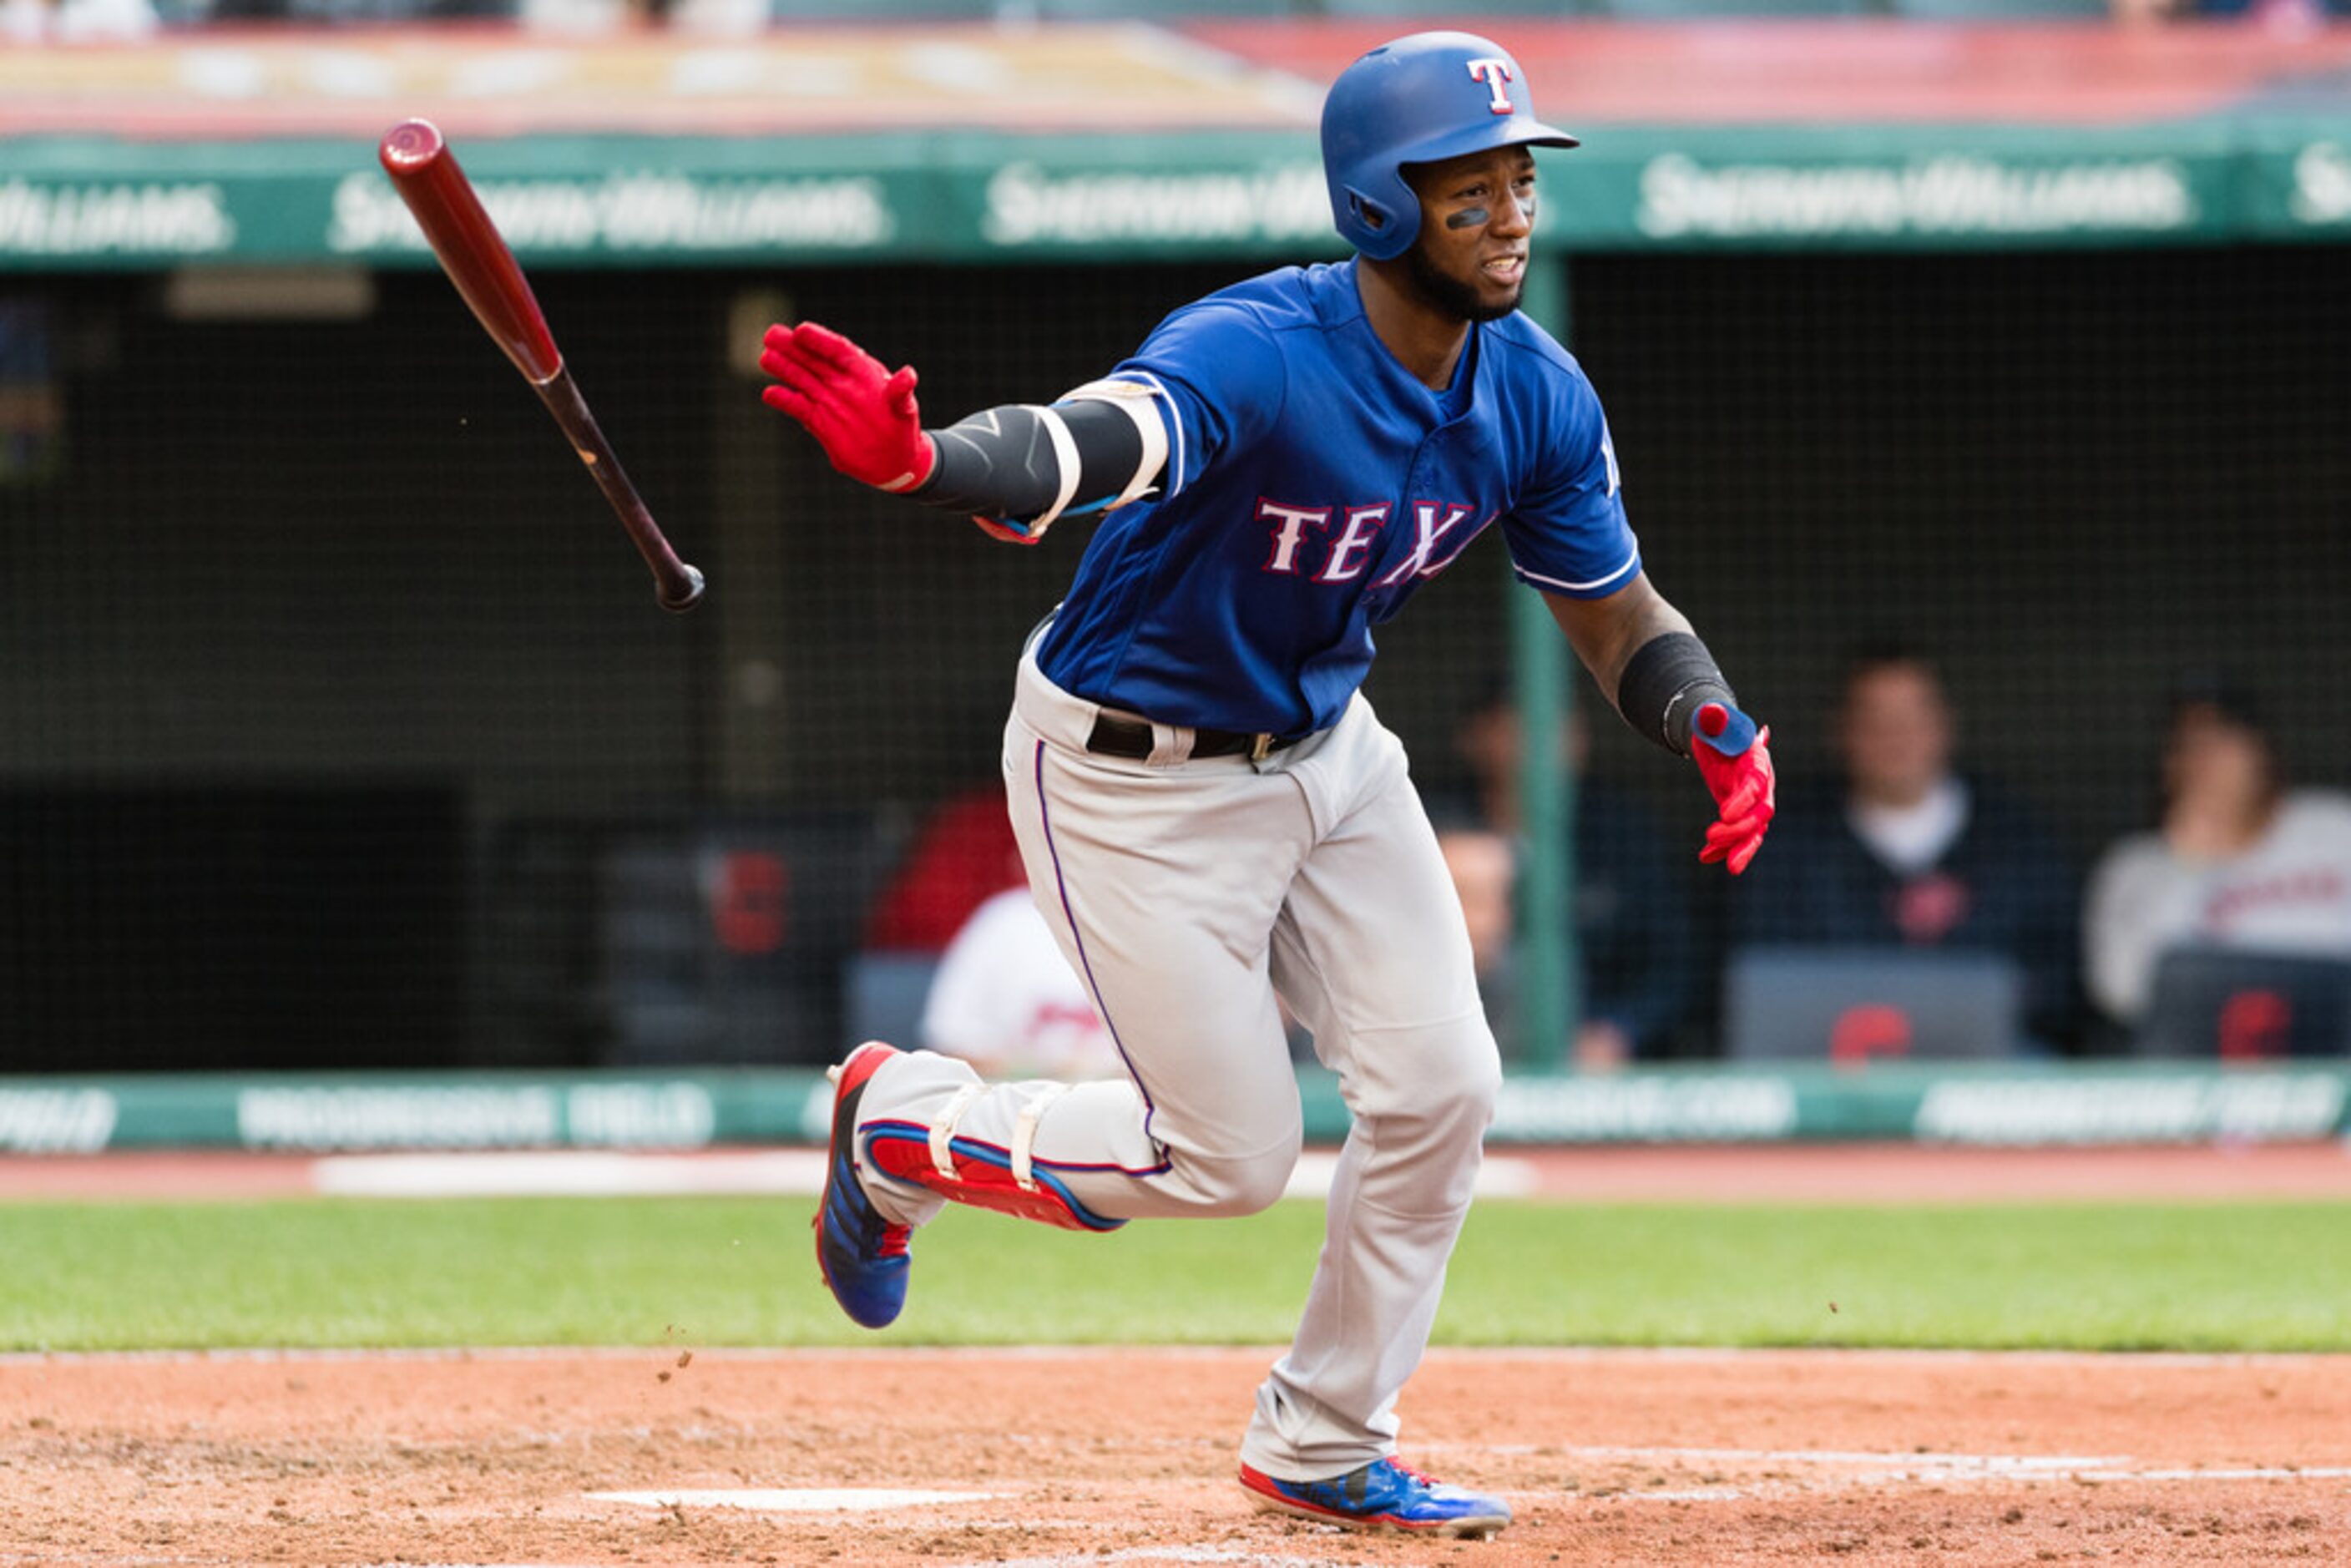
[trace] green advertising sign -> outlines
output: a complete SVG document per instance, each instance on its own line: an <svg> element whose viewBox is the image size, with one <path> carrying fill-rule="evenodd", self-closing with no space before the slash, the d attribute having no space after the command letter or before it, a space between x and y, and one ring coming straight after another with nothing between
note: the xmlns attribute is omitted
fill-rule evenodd
<svg viewBox="0 0 2351 1568"><path fill-rule="evenodd" d="M2276 238L2351 238L2351 127L2337 127L2332 135L2314 131L2300 135L2280 135L2266 152L2252 159L2244 184L2244 225L2250 234Z"/></svg>
<svg viewBox="0 0 2351 1568"><path fill-rule="evenodd" d="M193 259L230 256L239 251L239 225L223 184L210 181L76 181L13 177L0 182L0 257L20 264Z"/></svg>
<svg viewBox="0 0 2351 1568"><path fill-rule="evenodd" d="M1592 1076L1524 1072L1505 1079L1489 1139L1499 1144L1739 1143L1872 1138L2019 1146L2320 1139L2344 1132L2351 1102L2351 1071L2336 1067L2276 1065L2225 1069L2187 1062L1984 1066L1881 1065L1855 1072L1811 1064L1777 1069L1684 1069ZM0 1080L0 1154L88 1154L122 1148L220 1147L295 1154L381 1149L685 1148L747 1143L821 1145L828 1126L831 1088L820 1071L748 1069L672 1073L407 1073ZM1300 1082L1308 1138L1335 1144L1350 1124L1334 1078L1308 1069Z"/></svg>
<svg viewBox="0 0 2351 1568"><path fill-rule="evenodd" d="M883 134L797 140L538 135L468 147L466 165L500 229L525 261L558 265L1165 257L1192 256L1304 258L1339 254L1311 140L1288 131L1218 131L1144 137ZM1546 164L1545 238L1576 249L2010 247L2339 238L2351 234L2351 128L2283 128L2240 140L2223 127L2192 123L2119 132L1998 127L1613 132ZM204 261L425 263L423 240L365 147L332 141L131 144L70 137L0 141L0 268L160 267Z"/></svg>

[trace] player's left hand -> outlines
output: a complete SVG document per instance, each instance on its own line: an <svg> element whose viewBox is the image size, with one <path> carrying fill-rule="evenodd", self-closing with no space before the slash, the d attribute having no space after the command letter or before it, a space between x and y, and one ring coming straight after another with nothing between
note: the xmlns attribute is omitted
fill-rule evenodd
<svg viewBox="0 0 2351 1568"><path fill-rule="evenodd" d="M764 336L759 365L777 383L762 390L762 401L801 423L818 442L837 471L893 494L914 488L928 476L936 456L929 436L922 431L914 392L917 373L909 365L893 372L849 338L806 321L796 327L770 326Z"/></svg>
<svg viewBox="0 0 2351 1568"><path fill-rule="evenodd" d="M1758 727L1746 715L1721 703L1706 703L1693 716L1690 752L1718 804L1719 818L1708 831L1700 859L1705 863L1723 862L1731 875L1742 873L1756 855L1776 809L1774 771L1768 747L1770 729Z"/></svg>

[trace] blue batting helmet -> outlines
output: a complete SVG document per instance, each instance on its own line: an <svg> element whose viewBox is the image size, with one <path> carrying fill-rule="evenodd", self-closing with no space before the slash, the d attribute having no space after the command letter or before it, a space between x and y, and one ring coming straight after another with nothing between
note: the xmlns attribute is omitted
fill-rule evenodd
<svg viewBox="0 0 2351 1568"><path fill-rule="evenodd" d="M1361 56L1338 77L1324 101L1321 131L1325 172L1337 230L1358 251L1373 259L1390 260L1409 249L1419 228L1419 204L1401 168L1521 143L1573 148L1577 139L1536 120L1522 74L1513 57L1489 39L1461 32L1433 30L1399 38Z"/></svg>

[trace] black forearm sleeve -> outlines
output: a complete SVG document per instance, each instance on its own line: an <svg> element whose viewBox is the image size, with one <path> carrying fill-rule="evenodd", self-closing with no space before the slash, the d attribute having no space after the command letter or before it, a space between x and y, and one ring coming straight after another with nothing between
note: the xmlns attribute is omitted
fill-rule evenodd
<svg viewBox="0 0 2351 1568"><path fill-rule="evenodd" d="M1736 698L1703 643L1693 633L1676 632L1659 634L1638 648L1620 675L1616 697L1619 713L1637 731L1676 754L1687 755L1692 714L1708 700L1736 707Z"/></svg>
<svg viewBox="0 0 2351 1568"><path fill-rule="evenodd" d="M1079 401L1044 410L1029 405L1008 405L977 413L947 428L931 432L937 459L925 484L910 494L919 502L951 510L1027 521L1054 510L1067 478L1047 420L1057 419L1067 434L1080 468L1069 505L1075 509L1116 497L1129 486L1144 456L1144 443L1131 416L1107 402Z"/></svg>

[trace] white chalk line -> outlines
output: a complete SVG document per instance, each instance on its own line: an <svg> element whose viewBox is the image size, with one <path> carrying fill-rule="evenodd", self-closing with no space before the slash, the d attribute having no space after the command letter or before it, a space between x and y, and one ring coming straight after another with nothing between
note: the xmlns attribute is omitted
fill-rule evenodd
<svg viewBox="0 0 2351 1568"><path fill-rule="evenodd" d="M991 1558L953 1568L1091 1568L1108 1563L1221 1564L1235 1568L1362 1568L1361 1563L1238 1550L1206 1545L1130 1548L1103 1552L1081 1552L1011 1559ZM559 1564L378 1563L369 1568L568 1568ZM138 1559L105 1560L104 1568L159 1568L196 1559Z"/></svg>
<svg viewBox="0 0 2351 1568"><path fill-rule="evenodd" d="M1066 1553L1010 1559L990 1559L958 1565L955 1568L1089 1568L1104 1563L1228 1564L1238 1568L1361 1568L1360 1563L1343 1563L1332 1560L1204 1545L1155 1546L1124 1549L1108 1552Z"/></svg>
<svg viewBox="0 0 2351 1568"><path fill-rule="evenodd" d="M824 1151L794 1149L760 1153L672 1155L589 1151L536 1151L504 1153L415 1153L320 1157L311 1164L311 1187L323 1196L413 1198L510 1197L726 1196L810 1196L820 1191L827 1164Z"/></svg>
<svg viewBox="0 0 2351 1568"><path fill-rule="evenodd" d="M822 1149L788 1149L760 1152L679 1155L567 1150L464 1153L408 1153L323 1156L311 1163L312 1189L324 1196L426 1199L498 1197L756 1196L813 1197L821 1191L829 1161ZM1474 1189L1479 1197L1522 1197L1537 1193L1541 1180L1533 1162L1505 1155L1489 1155L1482 1164ZM1287 1198L1326 1198L1339 1162L1335 1154L1311 1150L1300 1156L1284 1188Z"/></svg>
<svg viewBox="0 0 2351 1568"><path fill-rule="evenodd" d="M2077 1479L2090 1481L2252 1480L2330 1480L2351 1479L2351 1467L2260 1467L2237 1469L2137 1469L2126 1471L2079 1471Z"/></svg>
<svg viewBox="0 0 2351 1568"><path fill-rule="evenodd" d="M1564 1461L1643 1465L1839 1467L1858 1471L1854 1484L2043 1478L2103 1482L2197 1480L2351 1480L2351 1466L2188 1467L2153 1468L2134 1464L2129 1456L1968 1454L1963 1452L1764 1449L1499 1443L1428 1439L1410 1444L1413 1453L1466 1454L1504 1458L1547 1457ZM1221 1450L1222 1441L1205 1438L1140 1437L1120 1440L1121 1448ZM1685 1499L1740 1496L1738 1490L1710 1486L1668 1491L1628 1491L1610 1495ZM1003 1441L1017 1445L1057 1448L1066 1438L1016 1432L1004 1434Z"/></svg>
<svg viewBox="0 0 2351 1568"><path fill-rule="evenodd" d="M2064 1472L2085 1468L2126 1465L2127 1456L2050 1456L1978 1454L1937 1451L1886 1452L1875 1451L1586 1446L1559 1448L1562 1456L1643 1462L1784 1464L1913 1469L2053 1470Z"/></svg>
<svg viewBox="0 0 2351 1568"><path fill-rule="evenodd" d="M817 1513L871 1512L999 1500L1001 1493L917 1489L857 1488L769 1489L726 1490L695 1489L593 1492L585 1495L590 1500L660 1509L717 1508L769 1513Z"/></svg>
<svg viewBox="0 0 2351 1568"><path fill-rule="evenodd" d="M2163 1467L2137 1464L2126 1456L2006 1455L1943 1452L1879 1453L1870 1451L1585 1447L1556 1449L1562 1458L1646 1465L1745 1466L1813 1469L1816 1473L1802 1479L1775 1475L1745 1483L1643 1489L1607 1490L1583 1494L1596 1500L1646 1501L1732 1500L1760 1496L1831 1490L1845 1487L1938 1486L2025 1479L2119 1485L2172 1482L2314 1482L2351 1480L2351 1466Z"/></svg>
<svg viewBox="0 0 2351 1568"><path fill-rule="evenodd" d="M2139 1465L2125 1455L2054 1455L1588 1446L1541 1450L1569 1463L1630 1465L1644 1468L1760 1469L1768 1472L1753 1480L1726 1481L1709 1474L1702 1485L1599 1489L1543 1494L1562 1500L1589 1501L1713 1501L1857 1488L1936 1486L2026 1479L2102 1484L2192 1482L2306 1482L2351 1480L2351 1466L2188 1467ZM1007 1492L886 1488L675 1490L586 1493L590 1500L656 1508L718 1508L781 1515L883 1514L1001 1500ZM1527 1445L1429 1444L1424 1448L1520 1455L1531 1451ZM1036 1529L1038 1520L960 1520L980 1528ZM1802 1479L1770 1471L1809 1470Z"/></svg>
<svg viewBox="0 0 2351 1568"><path fill-rule="evenodd" d="M30 1567L70 1563L71 1568L216 1568L223 1560L215 1554L198 1557L140 1555L91 1556L78 1552L69 1559L47 1555L34 1556L16 1552L0 1552L0 1568L19 1563ZM591 1564L530 1563L425 1563L402 1561L360 1564L358 1568L596 1568Z"/></svg>
<svg viewBox="0 0 2351 1568"><path fill-rule="evenodd" d="M622 1502L669 1511L710 1506L769 1514L822 1514L830 1519L853 1511L895 1511L998 1500L1002 1493L949 1493L946 1490L895 1490L892 1488L809 1488L805 1490L760 1490L749 1487L743 1490L653 1490L650 1493L587 1493L590 1502ZM1060 1568L1097 1563L1233 1563L1240 1568L1355 1568L1348 1563L1201 1545L1197 1547L1124 1547L1114 1552L1072 1552L1007 1561L987 1558L993 1568ZM990 1531L1038 1531L1041 1528L1066 1528L1075 1521L1038 1519L975 1519L956 1513L956 1524ZM1089 1521L1089 1528L1102 1528L1100 1521Z"/></svg>

